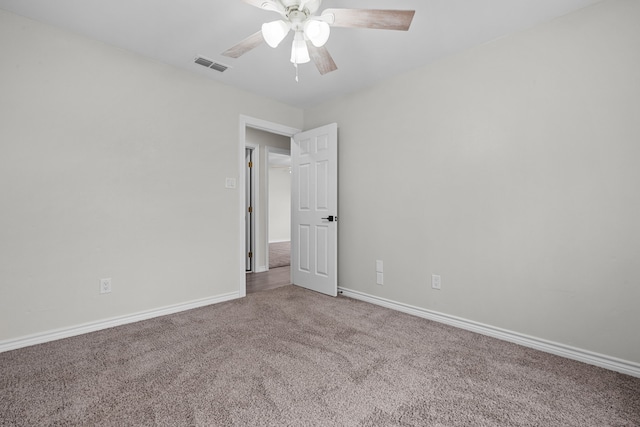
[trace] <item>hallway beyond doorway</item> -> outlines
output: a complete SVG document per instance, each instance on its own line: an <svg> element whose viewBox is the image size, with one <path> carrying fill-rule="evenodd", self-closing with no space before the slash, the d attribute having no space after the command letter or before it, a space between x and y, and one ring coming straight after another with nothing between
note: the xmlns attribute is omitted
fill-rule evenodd
<svg viewBox="0 0 640 427"><path fill-rule="evenodd" d="M273 289L284 286L291 285L290 276L290 266L285 266L272 269L268 271L259 273L246 273L246 290L247 294Z"/></svg>

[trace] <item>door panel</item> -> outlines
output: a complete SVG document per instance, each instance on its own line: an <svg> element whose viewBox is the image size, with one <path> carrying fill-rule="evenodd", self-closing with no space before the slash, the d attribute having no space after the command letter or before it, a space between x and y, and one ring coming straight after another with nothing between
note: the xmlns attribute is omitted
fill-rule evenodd
<svg viewBox="0 0 640 427"><path fill-rule="evenodd" d="M310 174L309 170L310 168L308 164L304 164L299 166L298 178L299 187L298 185L299 198L298 209L302 212L307 212L311 209L310 200Z"/></svg>
<svg viewBox="0 0 640 427"><path fill-rule="evenodd" d="M329 203L328 198L329 198L328 181L328 168L329 166L327 161L323 161L316 164L316 184L317 182L316 190L316 203L317 209L321 210L328 211L329 207Z"/></svg>
<svg viewBox="0 0 640 427"><path fill-rule="evenodd" d="M293 284L333 296L337 296L337 221L337 178L337 124L333 124L294 135L292 141L291 157L293 174L292 201L292 278Z"/></svg>
<svg viewBox="0 0 640 427"><path fill-rule="evenodd" d="M310 228L308 224L301 225L303 224L299 225L298 244L298 251L297 251L299 255L297 259L298 261L297 265L299 270L303 272L310 273L310 255L311 251L310 246Z"/></svg>
<svg viewBox="0 0 640 427"><path fill-rule="evenodd" d="M316 274L325 277L327 277L329 273L329 268L328 264L329 256L328 250L329 242L329 235L330 231L328 226L318 226L316 229L316 249Z"/></svg>

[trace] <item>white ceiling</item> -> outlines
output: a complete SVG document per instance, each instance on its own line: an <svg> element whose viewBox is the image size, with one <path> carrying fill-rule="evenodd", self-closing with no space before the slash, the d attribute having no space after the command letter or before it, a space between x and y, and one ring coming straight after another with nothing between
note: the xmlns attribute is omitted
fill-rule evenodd
<svg viewBox="0 0 640 427"><path fill-rule="evenodd" d="M409 32L343 28L333 28L327 46L338 67L337 71L321 76L311 62L300 66L300 83L295 83L295 69L289 61L290 42L273 49L264 44L238 59L223 57L221 52L259 30L262 23L278 19L280 15L253 7L239 0L0 0L0 8L90 37L243 89L302 108L372 85L378 81L497 38L550 20L602 0L323 0L320 11L330 7L396 9L414 9L416 14ZM193 63L194 58L199 55L230 66L223 74Z"/></svg>

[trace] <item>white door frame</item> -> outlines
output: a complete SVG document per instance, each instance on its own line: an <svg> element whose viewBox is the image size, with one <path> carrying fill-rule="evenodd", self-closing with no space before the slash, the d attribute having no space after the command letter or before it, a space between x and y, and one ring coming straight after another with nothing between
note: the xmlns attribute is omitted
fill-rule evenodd
<svg viewBox="0 0 640 427"><path fill-rule="evenodd" d="M237 188L241 189L239 196L239 207L238 212L239 222L239 236L238 240L239 246L238 254L239 288L239 297L246 297L246 263L244 243L246 241L245 228L245 183L245 169L244 165L245 157L246 135L246 128L248 127L280 135L291 137L302 130L295 128L240 114L239 123L238 167L239 173L239 184Z"/></svg>
<svg viewBox="0 0 640 427"><path fill-rule="evenodd" d="M253 165L250 175L251 177L251 182L247 184L246 179L248 167L246 160L246 153L243 165L244 169L245 185L245 198L244 215L247 216L247 202L246 198L247 188L250 188L251 198L249 206L251 206L253 210L250 217L250 239L246 239L246 232L247 228L245 224L245 242L249 242L249 249L254 253L250 262L251 269L246 271L256 272L255 256L256 252L256 236L259 230L257 218L260 213L258 209L259 203L259 188L260 184L259 165L260 158L259 153L259 145L251 143L245 143L245 150L251 150L251 161ZM245 264L247 257L247 250L245 246Z"/></svg>

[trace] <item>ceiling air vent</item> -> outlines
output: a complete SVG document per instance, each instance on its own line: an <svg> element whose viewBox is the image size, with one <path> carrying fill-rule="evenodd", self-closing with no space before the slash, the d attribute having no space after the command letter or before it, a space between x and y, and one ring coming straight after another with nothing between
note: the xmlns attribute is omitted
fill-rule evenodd
<svg viewBox="0 0 640 427"><path fill-rule="evenodd" d="M196 57L194 61L195 63L220 72L223 72L229 68L227 65L220 64L206 58L202 57Z"/></svg>
<svg viewBox="0 0 640 427"><path fill-rule="evenodd" d="M220 72L224 72L229 67L222 64L217 63L213 63L209 68L213 69Z"/></svg>

